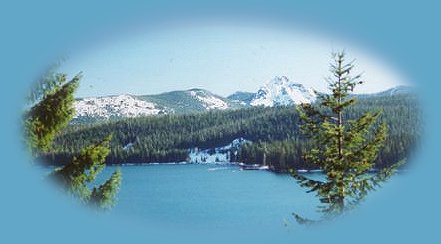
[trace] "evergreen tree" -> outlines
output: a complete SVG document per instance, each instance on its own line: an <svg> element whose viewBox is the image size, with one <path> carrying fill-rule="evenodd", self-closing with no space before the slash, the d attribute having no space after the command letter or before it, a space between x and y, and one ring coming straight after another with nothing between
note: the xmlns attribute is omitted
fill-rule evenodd
<svg viewBox="0 0 441 244"><path fill-rule="evenodd" d="M41 100L34 104L30 110L25 116L25 128L27 139L28 137L27 143L32 155L36 156L40 152L47 152L56 135L66 126L72 118L75 112L73 107L74 99L73 93L77 89L81 76L80 74L76 76L68 82L65 74L58 74L56 75L49 75L39 82L40 86L36 88L30 101L34 102L41 96Z"/></svg>
<svg viewBox="0 0 441 244"><path fill-rule="evenodd" d="M115 204L115 198L121 184L122 178L121 170L117 169L107 181L103 184L98 187L94 188L91 194L90 203L95 205L100 208L105 209L112 208Z"/></svg>
<svg viewBox="0 0 441 244"><path fill-rule="evenodd" d="M53 72L51 69L40 81L36 83L29 96L29 100L31 107L26 113L24 117L25 122L24 126L26 141L32 155L36 157L49 151L54 140L73 118L75 112L74 105L74 93L78 86L81 78L81 74L76 75L73 79L67 81L67 75ZM113 200L118 190L121 183L121 174L119 170L115 171L113 175L103 184L90 190L87 185L91 183L95 180L97 174L105 168L105 160L110 151L109 146L111 137L108 137L101 142L85 148L66 165L54 171L51 176L58 179L67 190L69 192L83 201L104 208L110 208L113 204Z"/></svg>
<svg viewBox="0 0 441 244"><path fill-rule="evenodd" d="M114 202L113 200L118 190L121 183L121 174L119 170L115 171L111 177L104 183L98 187L92 189L88 188L90 184L95 181L96 177L105 167L105 160L110 151L109 148L111 137L109 136L99 143L90 146L83 149L80 154L72 159L72 161L63 167L57 169L50 175L66 188L68 192L85 202L103 208L109 208L113 206Z"/></svg>
<svg viewBox="0 0 441 244"><path fill-rule="evenodd" d="M302 123L302 131L310 139L312 147L304 156L305 161L315 164L322 170L326 177L323 181L311 179L303 175L298 174L295 170L290 170L291 175L295 178L302 187L309 188L308 192L315 192L323 205L319 207L325 219L339 215L345 211L354 207L365 198L369 191L374 190L380 183L390 177L398 165L396 164L382 170L376 174L368 174L374 166L374 162L387 137L387 127L385 123L378 123L382 111L367 112L355 119L345 119L345 112L356 103L355 97L350 95L356 86L363 83L360 79L362 75L351 75L354 68L354 61L349 62L345 61L345 53L341 52L333 55L333 61L330 65L330 70L332 74L327 80L331 94L318 94L318 100L317 105L303 104L298 109ZM296 220L300 223L309 223L310 221L294 213Z"/></svg>

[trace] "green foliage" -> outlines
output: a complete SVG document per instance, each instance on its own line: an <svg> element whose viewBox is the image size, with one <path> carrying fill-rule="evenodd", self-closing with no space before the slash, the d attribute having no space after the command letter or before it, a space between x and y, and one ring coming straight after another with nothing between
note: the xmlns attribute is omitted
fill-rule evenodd
<svg viewBox="0 0 441 244"><path fill-rule="evenodd" d="M122 178L121 170L117 169L107 181L103 184L98 187L95 187L92 192L90 199L90 201L98 207L103 209L107 209L113 207L115 203L115 198L121 184Z"/></svg>
<svg viewBox="0 0 441 244"><path fill-rule="evenodd" d="M60 134L70 122L74 115L74 93L78 86L81 78L81 74L76 75L74 78L68 81L66 74L56 73L52 70L35 85L30 94L29 101L32 105L29 111L27 111L24 117L24 121L25 138L32 155L37 158L50 150L56 136ZM73 156L65 166L52 172L51 177L56 179L70 193L82 201L104 208L109 208L113 206L113 201L121 183L121 174L118 169L104 184L92 190L87 186L95 181L96 176L104 169L106 158L110 151L109 144L111 137L108 137L99 143L82 148L78 156Z"/></svg>
<svg viewBox="0 0 441 244"><path fill-rule="evenodd" d="M389 132L385 142L385 146L380 150L378 157L374 160L375 164L375 168L380 169L391 166L395 162L411 156L417 142L419 136L420 120L420 115L415 96L410 94L390 95L385 95L357 96L357 103L346 109L343 118L349 120L357 118L368 112L382 108L383 112L379 117L387 126ZM306 160L302 155L311 149L311 139L303 137L305 135L297 135L296 137L282 140L260 141L241 147L238 156L238 160L245 163L256 164L263 164L263 154L266 153L266 164L277 171L285 171L289 168L298 169L319 169L318 165ZM285 160L279 161L276 156L282 154L285 150ZM269 123L269 127L277 128L278 123ZM297 124L298 120L294 120L293 124ZM300 130L296 125L295 130ZM292 114L297 113L293 109ZM286 161L286 168L283 166Z"/></svg>
<svg viewBox="0 0 441 244"><path fill-rule="evenodd" d="M298 173L294 170L289 170L292 175L302 187L309 188L308 192L315 192L323 205L319 207L325 218L333 217L341 214L346 210L354 207L367 196L368 192L374 190L380 183L390 177L398 165L393 165L384 169L375 175L368 172L374 167L374 162L386 140L387 134L387 124L378 122L381 112L366 112L356 119L345 119L344 114L348 109L356 103L356 98L350 94L356 86L362 83L360 75L352 76L353 62L346 62L344 52L334 55L334 62L329 66L332 76L327 79L331 94L319 94L319 101L317 105L303 104L298 109L302 123L301 130L309 139L312 145L310 149L304 153L304 160L321 168L326 176L324 181L314 180ZM296 221L306 224L307 220L295 214Z"/></svg>
<svg viewBox="0 0 441 244"><path fill-rule="evenodd" d="M59 182L64 185L69 192L76 195L81 199L88 200L90 196L90 191L86 185L94 181L98 173L102 171L105 166L104 162L110 150L108 149L110 138L110 136L101 142L87 147L81 150L81 153L77 156L73 157L72 161L64 167L56 169L53 173L53 177L58 178Z"/></svg>
<svg viewBox="0 0 441 244"><path fill-rule="evenodd" d="M307 150L308 146L308 142L304 140L300 140L299 138L286 139L288 140L266 142L248 143L242 146L239 151L237 157L239 161L248 164L259 164L268 166L271 170L279 172L286 172L290 168L294 167L298 169L314 169L314 164L309 164L304 160L302 158L303 151Z"/></svg>
<svg viewBox="0 0 441 244"><path fill-rule="evenodd" d="M49 82L47 87L51 87L50 91L47 88L42 96L42 100L35 104L25 116L25 129L28 140L28 145L33 155L36 155L40 152L47 152L50 148L52 142L61 129L63 129L69 122L72 118L75 112L73 106L74 99L73 92L77 89L81 75L77 75L70 81L66 82L66 74L57 74L59 75L50 76L55 79L46 79L45 82Z"/></svg>
<svg viewBox="0 0 441 244"><path fill-rule="evenodd" d="M226 145L236 138L243 137L253 141L263 140L268 141L273 140L282 140L288 136L295 137L299 134L296 130L297 125L288 122L298 119L298 115L292 112L292 108L287 107L276 109L257 108L229 111L212 111L205 113L186 115L168 115L128 119L120 121L101 124L85 125L73 125L56 139L56 147L53 153L46 154L45 158L52 162L66 162L71 155L78 153L81 147L90 143L95 138L104 136L110 133L114 135L111 145L112 152L108 159L108 163L128 162L133 163L185 161L188 155L188 149L195 147L203 149ZM278 121L281 125L275 126L267 126ZM132 146L125 148L130 142Z"/></svg>
<svg viewBox="0 0 441 244"><path fill-rule="evenodd" d="M68 192L80 199L84 202L93 204L103 208L109 208L113 206L114 201L113 201L121 183L121 174L119 170L115 171L113 175L103 184L90 190L89 185L94 182L97 176L105 167L105 160L110 151L109 148L109 144L111 137L109 136L99 143L84 148L79 155L73 158L71 162L62 167L55 170L51 176L55 179L68 190Z"/></svg>

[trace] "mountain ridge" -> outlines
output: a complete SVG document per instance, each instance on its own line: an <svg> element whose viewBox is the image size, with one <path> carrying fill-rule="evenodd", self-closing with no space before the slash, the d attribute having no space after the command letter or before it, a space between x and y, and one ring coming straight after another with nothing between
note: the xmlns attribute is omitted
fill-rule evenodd
<svg viewBox="0 0 441 244"><path fill-rule="evenodd" d="M224 97L202 88L194 88L186 90L179 90L150 95L132 95L128 94L92 97L77 98L74 105L76 112L74 118L74 122L90 122L104 120L110 120L122 118L146 116L155 116L163 114L180 114L195 113L212 110L218 110L237 109L256 106L272 107L277 106L284 106L303 103L313 103L316 99L316 95L313 89L305 87L303 84L290 81L286 76L276 76L274 79L270 80L263 85L255 92L248 92L238 91L228 96ZM396 94L411 93L410 87L404 86L397 86L377 93L369 94L353 94L360 97L371 96L391 96Z"/></svg>

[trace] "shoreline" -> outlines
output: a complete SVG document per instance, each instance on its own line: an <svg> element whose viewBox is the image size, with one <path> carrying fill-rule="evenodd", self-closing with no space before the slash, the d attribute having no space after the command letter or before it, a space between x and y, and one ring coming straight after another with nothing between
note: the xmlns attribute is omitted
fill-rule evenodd
<svg viewBox="0 0 441 244"><path fill-rule="evenodd" d="M127 167L152 166L165 165L169 166L176 165L176 166L181 165L192 165L215 166L228 166L239 167L243 170L251 170L268 171L274 173L278 173L289 174L287 169L283 170L278 170L270 167L266 167L258 164L246 164L238 162L224 162L202 163L198 163L182 161L183 162L168 162L136 163L132 163L110 164L106 164L106 166L115 167ZM295 169L298 173L302 174L321 173L324 171L320 169ZM48 167L60 167L55 165L45 165L39 164L39 166ZM382 169L373 169L368 172L373 173L380 171ZM403 169L398 169L397 172L406 172L409 170Z"/></svg>

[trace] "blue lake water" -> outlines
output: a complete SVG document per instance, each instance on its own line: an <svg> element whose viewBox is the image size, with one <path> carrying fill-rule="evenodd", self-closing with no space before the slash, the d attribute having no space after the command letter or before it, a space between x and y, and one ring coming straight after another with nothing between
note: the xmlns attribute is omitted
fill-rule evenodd
<svg viewBox="0 0 441 244"><path fill-rule="evenodd" d="M300 188L292 177L263 170L240 170L239 166L229 165L209 165L189 164L187 165L138 165L121 167L123 178L122 186L118 195L118 202L110 214L114 215L131 217L139 221L169 225L176 227L197 227L231 229L241 228L258 229L285 228L285 224L292 225L296 224L292 216L294 212L310 217L317 217L316 208L318 201L313 194L307 194L304 189ZM101 175L101 179L108 176L115 170L116 166L108 166Z"/></svg>
<svg viewBox="0 0 441 244"><path fill-rule="evenodd" d="M192 231L203 230L205 234L220 230L225 233L240 233L243 237L245 232L250 231L254 237L256 233L270 233L274 235L288 234L284 237L293 238L292 232L305 228L296 223L292 215L293 212L312 219L317 219L321 216L317 211L317 207L320 203L313 193L306 193L306 189L300 187L292 177L286 174L278 174L265 170L241 170L239 166L228 164L224 165L202 164L145 164L143 165L109 166L99 175L96 183L100 184L110 176L117 167L121 169L123 178L122 185L118 195L116 206L106 214L116 217L121 217L139 226L143 229L169 230L180 231ZM320 173L307 173L307 176L317 179L324 176ZM54 168L38 167L44 172L50 172Z"/></svg>

